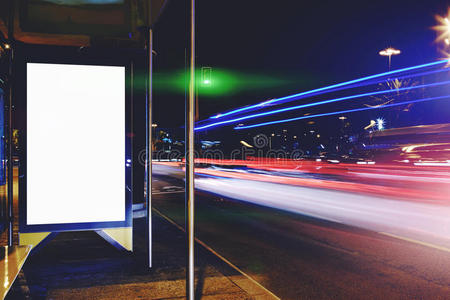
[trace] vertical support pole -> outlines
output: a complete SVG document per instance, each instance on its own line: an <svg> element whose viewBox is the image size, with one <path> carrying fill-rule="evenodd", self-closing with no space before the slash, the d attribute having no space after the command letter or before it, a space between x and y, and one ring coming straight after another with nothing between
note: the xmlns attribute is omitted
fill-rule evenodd
<svg viewBox="0 0 450 300"><path fill-rule="evenodd" d="M196 90L195 95L195 122L199 121L199 93L198 88L199 84L196 84L195 89Z"/></svg>
<svg viewBox="0 0 450 300"><path fill-rule="evenodd" d="M13 145L12 141L13 133L13 122L12 118L13 114L13 93L12 74L13 54L13 50L11 45L9 56L10 56L9 61L8 88L8 129L7 134L8 138L7 151L7 195L8 203L7 201L8 221L8 246L13 246L13 225L14 221L13 202Z"/></svg>
<svg viewBox="0 0 450 300"><path fill-rule="evenodd" d="M12 74L13 54L13 50L11 45L10 51L10 55L9 64L10 64L8 77L9 77L8 84L9 85L8 90L8 128L7 161L7 179L8 217L8 246L13 246L13 225L14 221L13 204L13 144L12 140L13 134L13 93Z"/></svg>
<svg viewBox="0 0 450 300"><path fill-rule="evenodd" d="M7 207L8 213L8 246L13 246L13 224L14 220L13 203L13 145L12 141L13 131L13 73L14 51L13 39L14 5L14 1L10 1L10 14L8 22L8 40L10 48L9 51L9 58L8 81L8 131L7 135L8 139L7 152L7 195L8 203Z"/></svg>
<svg viewBox="0 0 450 300"><path fill-rule="evenodd" d="M195 0L191 0L191 37L190 41L191 45L190 72L189 97L188 102L186 105L186 152L185 156L186 166L186 189L187 215L187 257L186 292L187 299L192 300L194 299L194 280L195 276L194 267L194 124L195 102Z"/></svg>
<svg viewBox="0 0 450 300"><path fill-rule="evenodd" d="M152 89L153 53L153 32L151 28L148 29L148 42L147 46L148 56L148 80L147 87L146 120L146 162L145 166L146 186L146 198L147 220L147 240L148 258L149 268L153 267L152 266L152 223L151 219L152 193L152 121Z"/></svg>
<svg viewBox="0 0 450 300"><path fill-rule="evenodd" d="M3 129L0 146L1 144L2 150L1 148L2 153L0 156L2 166L1 171L1 177L4 183L0 188L2 191L0 198L1 205L0 209L1 213L1 218L0 218L3 223L1 226L4 230L7 230L8 219L7 204L7 187L6 183L7 177L6 159L7 143L6 136L7 138L7 126L8 112L6 108L7 107L6 103L8 94L7 90L7 86L5 84L5 90L3 95L0 95L1 99L0 105L2 105L1 110L3 121L2 119L3 124L0 125L4 128Z"/></svg>

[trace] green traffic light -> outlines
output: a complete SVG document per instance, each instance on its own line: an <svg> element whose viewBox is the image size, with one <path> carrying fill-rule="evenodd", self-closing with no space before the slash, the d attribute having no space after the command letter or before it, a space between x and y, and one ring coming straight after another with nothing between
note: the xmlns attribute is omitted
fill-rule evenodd
<svg viewBox="0 0 450 300"><path fill-rule="evenodd" d="M214 68L214 73L211 72L211 68L204 68L202 73L202 69L198 68L195 75L197 95L211 97L221 97L225 95L232 95L243 91L264 89L271 88L276 88L294 82L293 78L285 78L277 76L251 73L245 73L237 71L218 68ZM153 87L155 91L160 92L184 94L189 85L189 73L184 70L164 73L154 73L153 80ZM309 78L303 77L299 79L295 79L295 82L306 82ZM142 76L142 86L145 86L144 79Z"/></svg>
<svg viewBox="0 0 450 300"><path fill-rule="evenodd" d="M210 67L202 67L201 70L201 79L204 86L210 86L211 84L211 78L212 68Z"/></svg>

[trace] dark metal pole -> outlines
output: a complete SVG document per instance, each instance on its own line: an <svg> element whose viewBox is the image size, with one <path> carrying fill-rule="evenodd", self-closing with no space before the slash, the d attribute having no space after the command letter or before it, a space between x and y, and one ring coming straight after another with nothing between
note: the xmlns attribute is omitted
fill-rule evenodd
<svg viewBox="0 0 450 300"><path fill-rule="evenodd" d="M186 293L187 299L192 300L194 299L194 280L195 276L194 267L194 123L195 101L195 0L191 0L191 37L190 41L191 45L190 72L189 98L186 107L186 153L185 157L186 165L186 184L187 219L187 256L188 258L186 280Z"/></svg>
<svg viewBox="0 0 450 300"><path fill-rule="evenodd" d="M146 194L147 222L147 234L148 252L148 256L149 268L153 267L152 266L152 224L151 220L152 190L152 121L152 81L153 59L152 60L153 52L153 32L151 28L148 29L148 42L147 46L148 56L148 75L147 92L146 115L146 162L145 167L146 185L147 189Z"/></svg>
<svg viewBox="0 0 450 300"><path fill-rule="evenodd" d="M13 131L13 63L14 59L13 36L14 8L14 1L10 1L10 14L8 24L9 59L8 82L8 96L9 100L8 109L8 131L7 135L8 139L7 152L7 171L8 169L7 182L8 212L8 246L13 246L13 224L14 220L13 203L13 145L12 141Z"/></svg>
<svg viewBox="0 0 450 300"><path fill-rule="evenodd" d="M195 122L199 121L199 93L198 88L199 84L196 84L195 87L196 92L195 93Z"/></svg>

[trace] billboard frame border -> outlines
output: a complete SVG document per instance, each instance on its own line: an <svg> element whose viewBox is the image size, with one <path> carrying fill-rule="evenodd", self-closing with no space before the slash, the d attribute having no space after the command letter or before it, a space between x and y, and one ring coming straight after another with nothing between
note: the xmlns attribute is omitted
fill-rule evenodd
<svg viewBox="0 0 450 300"><path fill-rule="evenodd" d="M16 76L15 87L16 95L15 100L15 127L21 131L21 151L19 151L19 176L18 185L19 217L19 233L59 232L72 231L84 231L132 227L133 219L132 205L133 197L133 162L128 168L125 163L127 159L133 159L133 142L128 133L133 132L132 100L132 64L131 59L126 60L126 55L118 49L100 49L77 47L32 45L17 45L15 63L14 67ZM125 151L124 164L125 180L124 187L125 221L89 222L27 225L27 175L26 171L27 165L27 143L26 139L27 129L27 96L26 92L27 82L27 63L38 63L99 66L116 66L125 67ZM105 50L111 51L105 56ZM22 118L17 118L19 112Z"/></svg>

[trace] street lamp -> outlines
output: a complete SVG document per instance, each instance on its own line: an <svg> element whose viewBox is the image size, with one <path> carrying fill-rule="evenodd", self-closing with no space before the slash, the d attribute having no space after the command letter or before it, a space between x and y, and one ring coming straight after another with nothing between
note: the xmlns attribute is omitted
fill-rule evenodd
<svg viewBox="0 0 450 300"><path fill-rule="evenodd" d="M390 47L380 51L379 54L379 55L384 56L388 56L389 66L389 71L391 68L391 59L392 55L397 55L401 53L401 51L397 49Z"/></svg>
<svg viewBox="0 0 450 300"><path fill-rule="evenodd" d="M376 125L378 130L380 131L384 129L385 121L383 118L378 118L376 121Z"/></svg>
<svg viewBox="0 0 450 300"><path fill-rule="evenodd" d="M450 59L450 54L448 53L448 49L450 45L450 9L449 10L446 17L444 17L437 15L435 17L438 22L438 25L434 26L433 29L439 34L437 38L436 37L436 42L442 41L443 40L444 41L444 45L439 47L441 52L444 54L446 59Z"/></svg>
<svg viewBox="0 0 450 300"><path fill-rule="evenodd" d="M448 44L447 42L450 36L450 19L449 21L450 15L450 10L449 8L448 16L444 17L437 15L436 16L436 20L440 23L432 28L437 31L439 34L437 41L443 40Z"/></svg>
<svg viewBox="0 0 450 300"><path fill-rule="evenodd" d="M374 127L377 124L375 120L370 120L370 124L364 127L364 130L367 130Z"/></svg>

